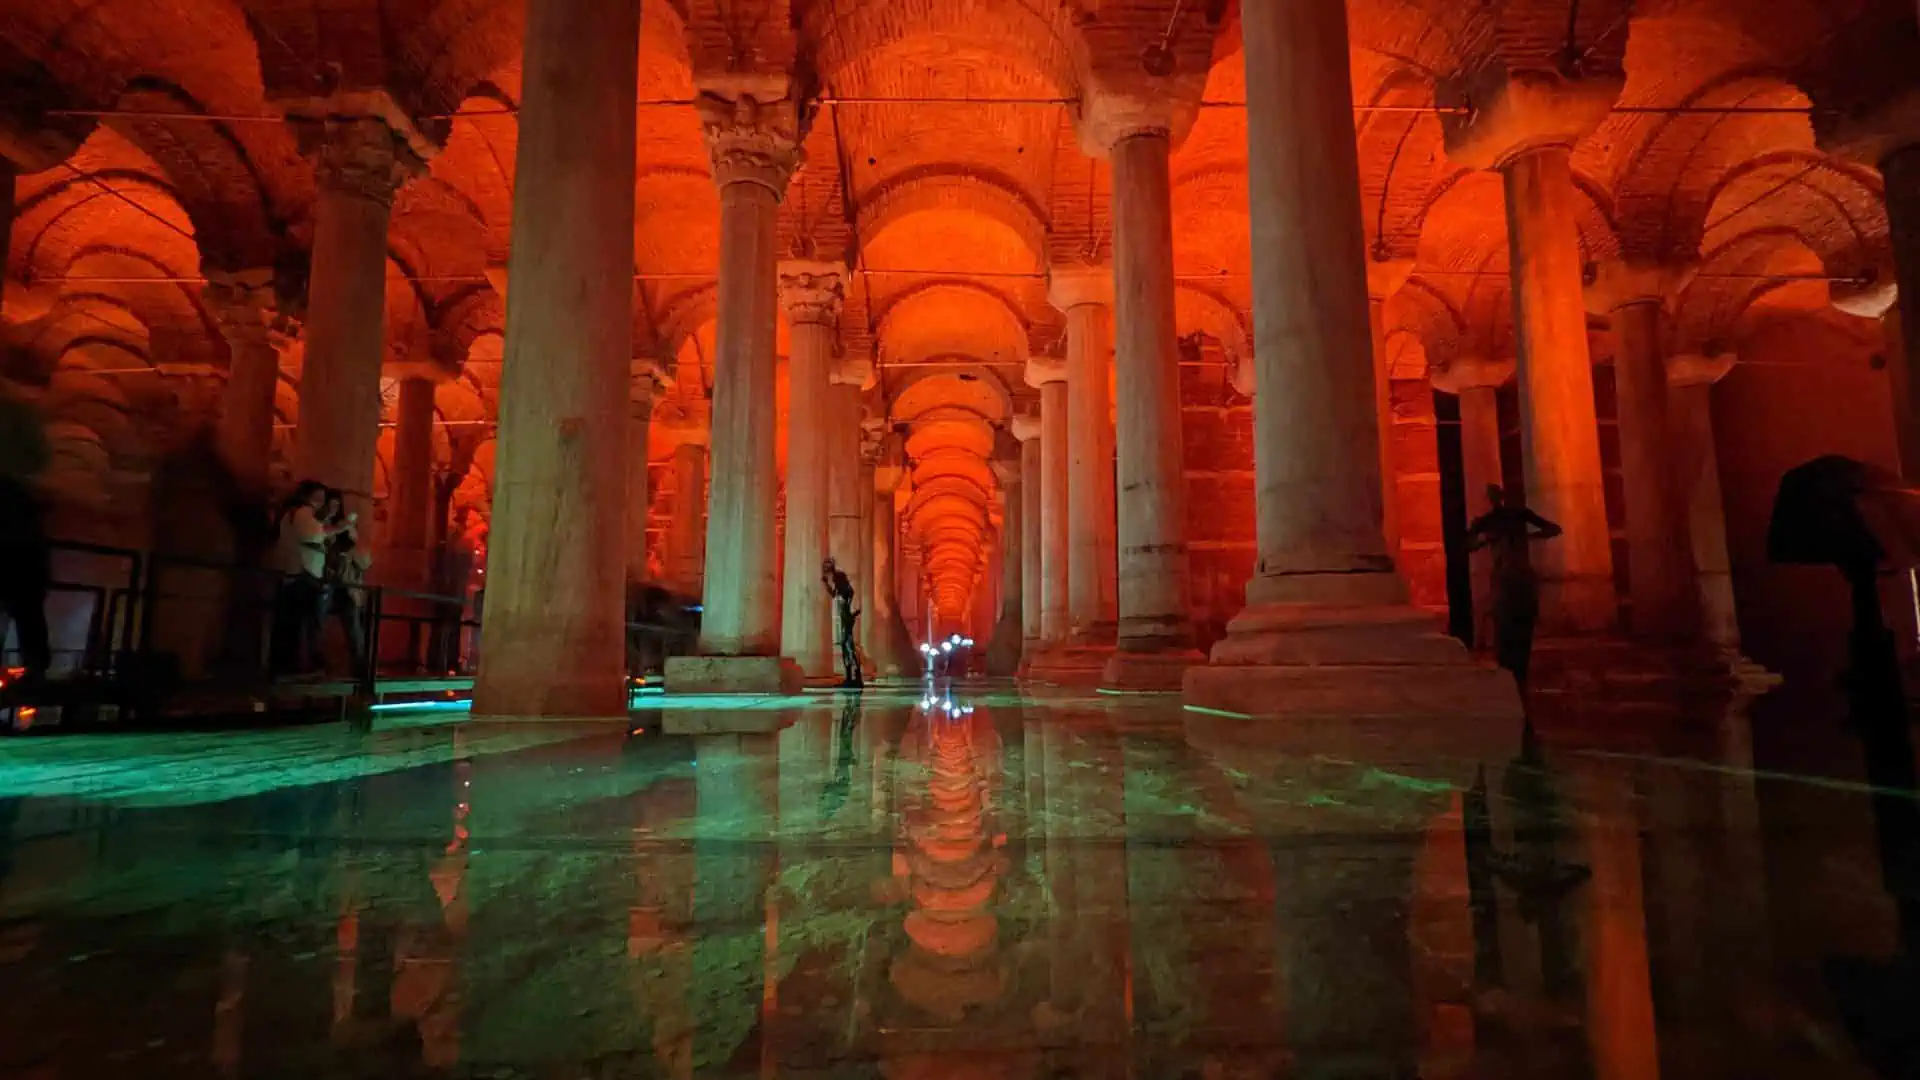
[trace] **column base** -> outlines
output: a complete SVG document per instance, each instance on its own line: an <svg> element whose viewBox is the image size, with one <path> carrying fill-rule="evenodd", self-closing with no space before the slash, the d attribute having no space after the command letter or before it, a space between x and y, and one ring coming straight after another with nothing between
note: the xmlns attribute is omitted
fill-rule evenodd
<svg viewBox="0 0 1920 1080"><path fill-rule="evenodd" d="M1097 686L1102 682L1106 663L1115 651L1112 646L1069 644L1043 644L1025 663L1020 677L1025 680L1071 686Z"/></svg>
<svg viewBox="0 0 1920 1080"><path fill-rule="evenodd" d="M1227 637L1215 645L1208 664L1188 669L1183 683L1188 705L1258 717L1367 716L1406 719L1522 719L1523 712L1518 692L1509 674L1474 660L1461 642L1443 633L1434 617L1406 605L1356 606L1306 604L1266 604L1249 608L1229 624Z"/></svg>
<svg viewBox="0 0 1920 1080"><path fill-rule="evenodd" d="M536 720L540 721L625 720L629 714L629 690L625 671L619 671L602 678L544 678L530 672L513 675L487 671L485 660L476 683L470 717L475 720Z"/></svg>
<svg viewBox="0 0 1920 1080"><path fill-rule="evenodd" d="M801 693L805 684L805 678L799 666L789 658L778 656L684 656L667 658L663 685L667 694L734 694L768 696L787 696Z"/></svg>
<svg viewBox="0 0 1920 1080"><path fill-rule="evenodd" d="M1108 657L1103 669L1102 687L1116 690L1146 692L1177 692L1183 689L1185 673L1189 668L1205 664L1206 660L1195 648L1155 651L1131 651L1118 648Z"/></svg>

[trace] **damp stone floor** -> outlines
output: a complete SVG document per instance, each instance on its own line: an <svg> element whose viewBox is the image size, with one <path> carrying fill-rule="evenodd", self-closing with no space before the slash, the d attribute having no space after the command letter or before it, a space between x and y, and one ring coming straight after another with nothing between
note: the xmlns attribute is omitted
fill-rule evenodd
<svg viewBox="0 0 1920 1080"><path fill-rule="evenodd" d="M1739 702L1684 713L1631 740L1515 727L1260 721L1184 710L1176 697L1058 692L1029 697L1008 684L908 685L740 704L646 702L629 726L475 722L449 709L385 711L369 733L336 725L241 732L47 736L0 743L0 1078L254 1077L1523 1078L1914 1076L1920 1011L1912 792L1873 785L1843 724L1802 703ZM695 707L766 734L668 735L673 709Z"/></svg>

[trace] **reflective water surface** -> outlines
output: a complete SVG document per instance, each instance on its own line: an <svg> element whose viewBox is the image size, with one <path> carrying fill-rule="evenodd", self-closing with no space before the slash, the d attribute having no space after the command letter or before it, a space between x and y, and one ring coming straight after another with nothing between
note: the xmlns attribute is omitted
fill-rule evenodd
<svg viewBox="0 0 1920 1080"><path fill-rule="evenodd" d="M1912 939L1917 881L1911 792L1875 786L1845 725L1816 704L1766 701L1523 731L1261 724L1181 710L1176 698L1088 695L1033 700L990 685L924 694L914 687L786 702L778 734L676 736L645 730L465 722L450 714L388 715L370 735L329 728L207 735L48 737L0 744L0 1076L36 1077L1619 1077L1914 1076L1920 1005Z"/></svg>

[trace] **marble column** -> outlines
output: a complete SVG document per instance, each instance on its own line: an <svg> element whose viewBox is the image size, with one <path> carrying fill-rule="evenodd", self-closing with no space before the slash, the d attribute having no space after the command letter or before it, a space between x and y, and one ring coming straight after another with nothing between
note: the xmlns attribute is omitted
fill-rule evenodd
<svg viewBox="0 0 1920 1080"><path fill-rule="evenodd" d="M1738 654L1741 642L1727 542L1727 532L1711 406L1711 388L1733 369L1734 355L1706 356L1695 354L1670 357L1667 362L1669 420L1674 481L1685 510L1703 637L1725 653Z"/></svg>
<svg viewBox="0 0 1920 1080"><path fill-rule="evenodd" d="M844 292L844 265L812 262L784 262L780 269L780 297L790 325L788 436L781 653L793 659L808 677L829 677L834 671L830 602L820 584L820 568L828 549L828 501L830 432L838 418L829 413L833 359Z"/></svg>
<svg viewBox="0 0 1920 1080"><path fill-rule="evenodd" d="M1023 667L1037 651L1042 638L1041 522L1042 512L1042 425L1038 412L1018 414L1012 418L1011 429L1020 446L1021 538L1021 621Z"/></svg>
<svg viewBox="0 0 1920 1080"><path fill-rule="evenodd" d="M888 435L885 440L874 471L873 558L873 592L868 616L880 629L874 657L876 668L882 675L896 675L918 670L914 665L916 640L907 628L899 595L901 560L898 554L899 532L896 492L903 478L901 440L898 435Z"/></svg>
<svg viewBox="0 0 1920 1080"><path fill-rule="evenodd" d="M229 275L210 272L202 293L204 305L214 318L229 348L229 372L215 438L223 459L245 486L264 491L271 462L276 396L282 359L299 327L276 310L272 271L266 268Z"/></svg>
<svg viewBox="0 0 1920 1080"><path fill-rule="evenodd" d="M1202 659L1193 646L1179 359L1175 313L1169 161L1174 138L1189 122L1190 110L1173 97L1125 100L1126 109L1104 108L1097 94L1080 120L1082 142L1111 158L1113 173L1113 288L1115 417L1117 486L1127 497L1117 502L1117 650L1104 667L1103 684L1121 689L1176 689L1186 667ZM1092 355L1073 352L1073 312L1096 300L1109 285L1104 274L1083 285L1056 273L1055 290L1069 315L1069 352L1095 380ZM1085 334L1091 335L1096 316L1087 315Z"/></svg>
<svg viewBox="0 0 1920 1080"><path fill-rule="evenodd" d="M1494 506L1488 489L1504 487L1497 391L1513 377L1515 363L1474 358L1460 358L1431 374L1434 387L1458 398L1465 511L1465 520L1456 524L1461 530ZM1485 548L1469 554L1475 649L1492 649L1492 552Z"/></svg>
<svg viewBox="0 0 1920 1080"><path fill-rule="evenodd" d="M1026 366L1026 381L1040 392L1039 426L1040 462L1040 586L1041 640L1049 647L1065 645L1069 631L1069 571L1071 559L1069 520L1070 465L1068 443L1068 382L1065 364L1054 358L1031 358Z"/></svg>
<svg viewBox="0 0 1920 1080"><path fill-rule="evenodd" d="M1665 298L1682 288L1690 271L1679 267L1612 261L1601 264L1587 291L1589 307L1611 318L1616 343L1614 369L1628 552L1627 564L1632 630L1635 637L1686 641L1698 637L1699 608L1686 509L1677 490L1669 429L1668 378L1661 336Z"/></svg>
<svg viewBox="0 0 1920 1080"><path fill-rule="evenodd" d="M877 674L873 659L878 649L876 632L884 627L873 615L872 599L876 586L876 567L872 541L876 511L876 475L884 438L883 422L870 418L863 427L860 453L859 488L859 531L855 543L860 553L857 576L854 581L859 606L863 613L857 624L857 647L860 651L863 669L868 675Z"/></svg>
<svg viewBox="0 0 1920 1080"><path fill-rule="evenodd" d="M529 6L524 49L525 95L520 108L510 278L481 662L473 693L475 715L625 718L627 707L622 535L626 485L625 437L633 331L633 241L639 0L554 0Z"/></svg>
<svg viewBox="0 0 1920 1080"><path fill-rule="evenodd" d="M1011 676L1017 674L1023 659L1023 633L1024 505L1022 464L1018 451L992 461L993 470L1000 484L1004 506L997 553L998 570L998 616L992 628L986 656L988 675ZM1003 434L1003 441L1013 441Z"/></svg>
<svg viewBox="0 0 1920 1080"><path fill-rule="evenodd" d="M701 596L703 585L708 452L705 426L682 425L679 430L680 440L670 455L674 483L673 513L667 525L665 569L670 588L684 596L695 597Z"/></svg>
<svg viewBox="0 0 1920 1080"><path fill-rule="evenodd" d="M434 495L433 482L434 460L435 384L427 378L415 376L400 380L396 415L395 443L386 528L386 565L381 580L405 589L425 591L431 583L430 547Z"/></svg>
<svg viewBox="0 0 1920 1080"><path fill-rule="evenodd" d="M1254 323L1257 567L1247 587L1248 608L1231 622L1206 667L1189 668L1184 687L1190 704L1248 715L1358 713L1415 718L1476 716L1518 719L1520 703L1510 680L1479 664L1427 614L1414 609L1383 538L1381 473L1357 150L1354 138L1346 8L1342 0L1298 0L1244 6Z"/></svg>
<svg viewBox="0 0 1920 1080"><path fill-rule="evenodd" d="M863 566L870 559L870 533L862 530L861 509L864 392L872 379L872 365L864 361L842 360L832 373L828 399L829 534L827 551L858 589Z"/></svg>
<svg viewBox="0 0 1920 1080"><path fill-rule="evenodd" d="M651 582L648 539L652 502L650 463L654 411L663 391L671 385L663 367L650 359L635 358L631 374L629 417L626 434L626 464L627 474L624 539L626 580L629 584Z"/></svg>
<svg viewBox="0 0 1920 1080"><path fill-rule="evenodd" d="M1896 309L1903 332L1899 336L1901 358L1894 370L1903 377L1895 380L1896 399L1893 403L1903 476L1911 480L1920 479L1920 378L1914 374L1920 372L1920 142L1897 141L1892 148L1878 155L1898 284Z"/></svg>
<svg viewBox="0 0 1920 1080"><path fill-rule="evenodd" d="M314 160L318 192L313 214L313 236L293 472L297 479L313 479L341 489L365 518L371 496L381 408L380 380L385 348L385 309L388 230L394 196L405 181L425 168L407 139L382 119L364 116L292 121L303 151Z"/></svg>
<svg viewBox="0 0 1920 1080"><path fill-rule="evenodd" d="M1114 645L1117 628L1117 584L1115 470L1115 441L1112 389L1111 310L1114 290L1111 273L1103 268L1056 268L1050 276L1049 301L1067 317L1067 351L1068 533L1071 552L1068 569L1068 642L1081 649L1106 649Z"/></svg>
<svg viewBox="0 0 1920 1080"><path fill-rule="evenodd" d="M1383 490L1382 506L1383 532L1389 553L1398 559L1401 548L1398 477L1395 461L1396 436L1392 403L1391 374L1386 338L1385 305L1406 283L1415 263L1410 259L1383 260L1369 259L1366 263L1369 319L1374 377L1375 413L1379 436L1380 467Z"/></svg>
<svg viewBox="0 0 1920 1080"><path fill-rule="evenodd" d="M1579 896L1585 905L1585 992L1586 1026L1595 1080L1649 1080L1660 1076L1660 1049L1652 990L1642 860L1642 830L1639 818L1644 799L1625 770L1631 767L1626 761L1583 765L1577 776L1584 793L1578 821L1580 847L1592 875Z"/></svg>
<svg viewBox="0 0 1920 1080"><path fill-rule="evenodd" d="M701 637L698 657L671 657L665 674L669 691L793 692L804 678L797 665L779 656L780 614L775 518L779 484L776 440L777 213L789 181L801 160L801 110L784 77L758 79L742 76L703 85L696 103L712 159L721 208L715 371L711 413L712 453Z"/></svg>

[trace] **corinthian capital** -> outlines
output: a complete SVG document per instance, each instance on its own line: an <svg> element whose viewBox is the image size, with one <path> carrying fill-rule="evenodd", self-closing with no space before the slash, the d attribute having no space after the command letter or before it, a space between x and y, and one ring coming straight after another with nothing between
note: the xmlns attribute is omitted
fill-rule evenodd
<svg viewBox="0 0 1920 1080"><path fill-rule="evenodd" d="M209 271L201 292L204 304L231 349L273 348L276 352L285 350L299 333L299 323L280 311L274 284L274 273L269 267L226 273Z"/></svg>
<svg viewBox="0 0 1920 1080"><path fill-rule="evenodd" d="M703 82L695 102L712 161L715 183L721 188L740 182L761 184L782 199L792 175L805 163L801 146L805 133L806 110L783 77L750 84L730 80Z"/></svg>
<svg viewBox="0 0 1920 1080"><path fill-rule="evenodd" d="M815 261L789 260L779 264L778 285L780 303L792 325L811 323L836 326L844 300L846 269L845 264Z"/></svg>
<svg viewBox="0 0 1920 1080"><path fill-rule="evenodd" d="M425 162L406 137L382 119L370 116L328 116L316 118L294 117L288 118L303 153L314 160L317 181L322 189L347 194L390 206L396 193L408 180L425 172Z"/></svg>

